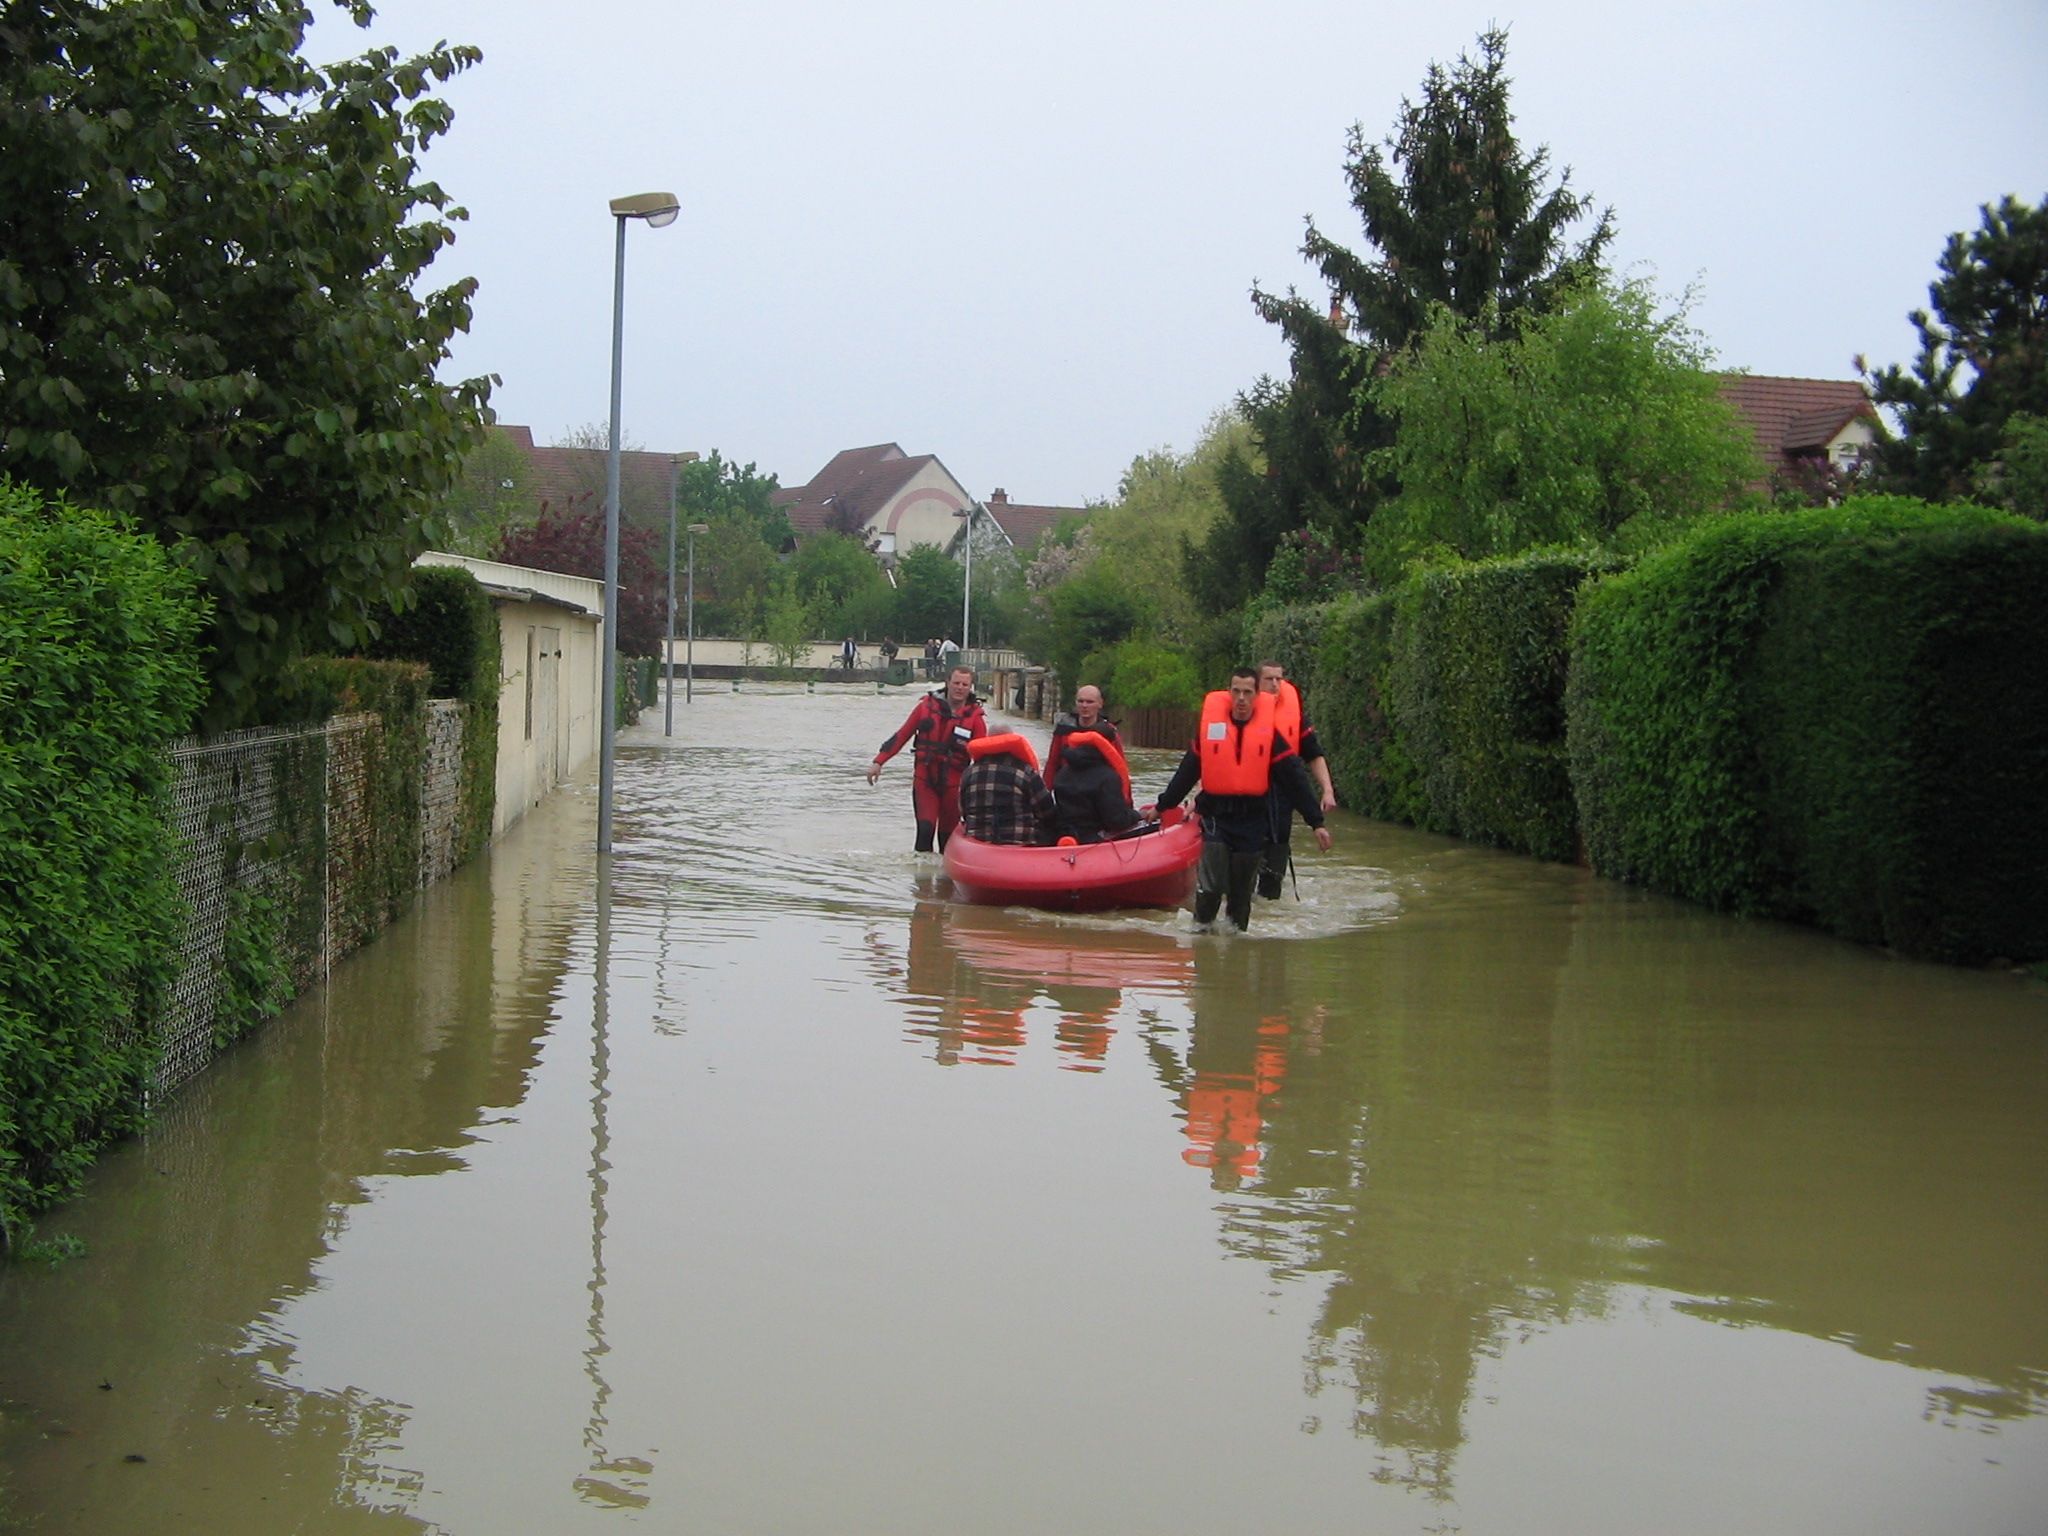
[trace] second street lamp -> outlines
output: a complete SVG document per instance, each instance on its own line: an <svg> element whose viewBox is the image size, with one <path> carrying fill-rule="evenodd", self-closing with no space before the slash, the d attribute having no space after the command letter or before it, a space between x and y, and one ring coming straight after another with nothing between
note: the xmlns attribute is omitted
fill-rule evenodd
<svg viewBox="0 0 2048 1536"><path fill-rule="evenodd" d="M694 665L694 543L696 535L709 532L709 525L702 523L688 524L688 567L686 607L687 616L686 663L686 704L693 700Z"/></svg>
<svg viewBox="0 0 2048 1536"><path fill-rule="evenodd" d="M603 636L602 640L600 768L597 852L611 853L616 730L618 710L618 576L624 277L627 223L637 218L658 229L675 221L681 205L672 193L647 193L611 200L610 209L616 224L614 295L610 395L610 420L606 480Z"/></svg>

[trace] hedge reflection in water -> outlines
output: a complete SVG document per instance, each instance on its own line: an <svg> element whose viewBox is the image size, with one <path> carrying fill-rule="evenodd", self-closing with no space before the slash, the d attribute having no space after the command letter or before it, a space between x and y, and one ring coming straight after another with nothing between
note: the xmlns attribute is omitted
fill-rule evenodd
<svg viewBox="0 0 2048 1536"><path fill-rule="evenodd" d="M1181 1110L1190 1162L1220 1191L1223 1243L1282 1278L1320 1280L1326 1295L1305 1360L1311 1393L1348 1396L1351 1428L1392 1455L1380 1475L1448 1497L1478 1365L1532 1328L1606 1314L1617 1285L1668 1290L1685 1312L1734 1326L1760 1322L1975 1383L1929 1387L1930 1417L2017 1420L2048 1407L2048 1232L2020 1214L2048 1209L2048 1170L2037 1143L2038 1106L2048 1101L2039 984L1909 965L1773 925L1738 923L1557 868L1509 867L1518 893L1486 889L1488 856L1395 832L1433 862L1470 865L1467 879L1344 945L1197 940L1016 921L928 902L910 920L911 1036L934 1043L939 1063L1014 1063L1034 1015L1052 1030L1061 1066L1101 1065L1121 1018ZM1188 1029L1168 1027L1184 996Z"/></svg>

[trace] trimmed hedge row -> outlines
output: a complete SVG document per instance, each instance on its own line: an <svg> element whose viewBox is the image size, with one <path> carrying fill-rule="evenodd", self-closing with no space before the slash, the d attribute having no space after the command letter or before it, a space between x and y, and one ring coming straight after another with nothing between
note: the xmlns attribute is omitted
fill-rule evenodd
<svg viewBox="0 0 2048 1536"><path fill-rule="evenodd" d="M1576 626L1569 701L1572 773L1587 850L1596 869L1723 909L1804 920L1915 956L1961 962L2048 956L2048 531L1986 508L1932 507L1902 498L1868 498L1833 509L1727 518L1586 593Z"/></svg>
<svg viewBox="0 0 2048 1536"><path fill-rule="evenodd" d="M1564 695L1569 654L1568 633L1578 590L1590 576L1616 568L1618 561L1576 552L1536 552L1516 557L1429 571L1410 579L1397 593L1388 684L1395 723L1419 781L1423 810L1418 825L1560 862L1575 857L1575 812L1566 759Z"/></svg>
<svg viewBox="0 0 2048 1536"><path fill-rule="evenodd" d="M1574 809L1566 764L1563 696L1568 654L1567 634L1576 592L1590 575L1615 568L1613 560L1576 552L1541 552L1420 573L1390 593L1341 600L1322 609L1269 612L1250 637L1259 658L1281 660L1303 685L1309 713L1328 754L1341 802L1371 817L1400 821L1561 861L1575 855Z"/></svg>
<svg viewBox="0 0 2048 1536"><path fill-rule="evenodd" d="M0 1249L21 1215L74 1193L97 1148L140 1125L156 1054L150 1026L177 967L181 909L164 825L171 774L166 748L188 729L206 694L198 647L207 611L196 582L155 541L100 513L81 511L0 479L0 893Z"/></svg>

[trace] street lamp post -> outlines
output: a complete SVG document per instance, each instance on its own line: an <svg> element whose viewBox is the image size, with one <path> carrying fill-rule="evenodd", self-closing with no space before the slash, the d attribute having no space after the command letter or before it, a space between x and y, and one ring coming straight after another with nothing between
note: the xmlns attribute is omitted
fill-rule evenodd
<svg viewBox="0 0 2048 1536"><path fill-rule="evenodd" d="M694 541L697 534L709 532L708 525L703 523L694 523L688 526L687 638L686 643L686 704L693 700L694 660Z"/></svg>
<svg viewBox="0 0 2048 1536"><path fill-rule="evenodd" d="M675 221L681 205L672 193L648 193L610 200L616 227L609 440L607 463L601 697L600 772L597 851L603 855L612 852L612 823L617 713L618 574L624 281L627 222L637 218L658 229Z"/></svg>
<svg viewBox="0 0 2048 1536"><path fill-rule="evenodd" d="M963 584L963 609L961 642L963 656L971 650L972 555L974 518L983 510L979 502L971 502L968 508L952 514L965 519L965 570ZM967 665L972 666L971 657Z"/></svg>
<svg viewBox="0 0 2048 1536"><path fill-rule="evenodd" d="M666 618L662 656L665 705L664 736L673 736L673 647L676 607L675 585L678 482L679 464L696 461L701 457L697 452L689 451L670 456Z"/></svg>

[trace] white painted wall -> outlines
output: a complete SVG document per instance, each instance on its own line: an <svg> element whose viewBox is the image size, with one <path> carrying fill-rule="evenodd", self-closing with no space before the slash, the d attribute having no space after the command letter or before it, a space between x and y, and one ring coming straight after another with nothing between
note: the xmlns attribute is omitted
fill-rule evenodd
<svg viewBox="0 0 2048 1536"><path fill-rule="evenodd" d="M947 545L955 535L961 523L952 515L968 506L968 494L937 461L924 466L894 498L869 519L868 526L886 537L893 535L893 553L900 555L919 545Z"/></svg>
<svg viewBox="0 0 2048 1536"><path fill-rule="evenodd" d="M500 624L501 663L494 836L519 820L551 790L583 773L595 760L599 748L603 585L596 580L430 551L414 563L465 568L491 589Z"/></svg>

